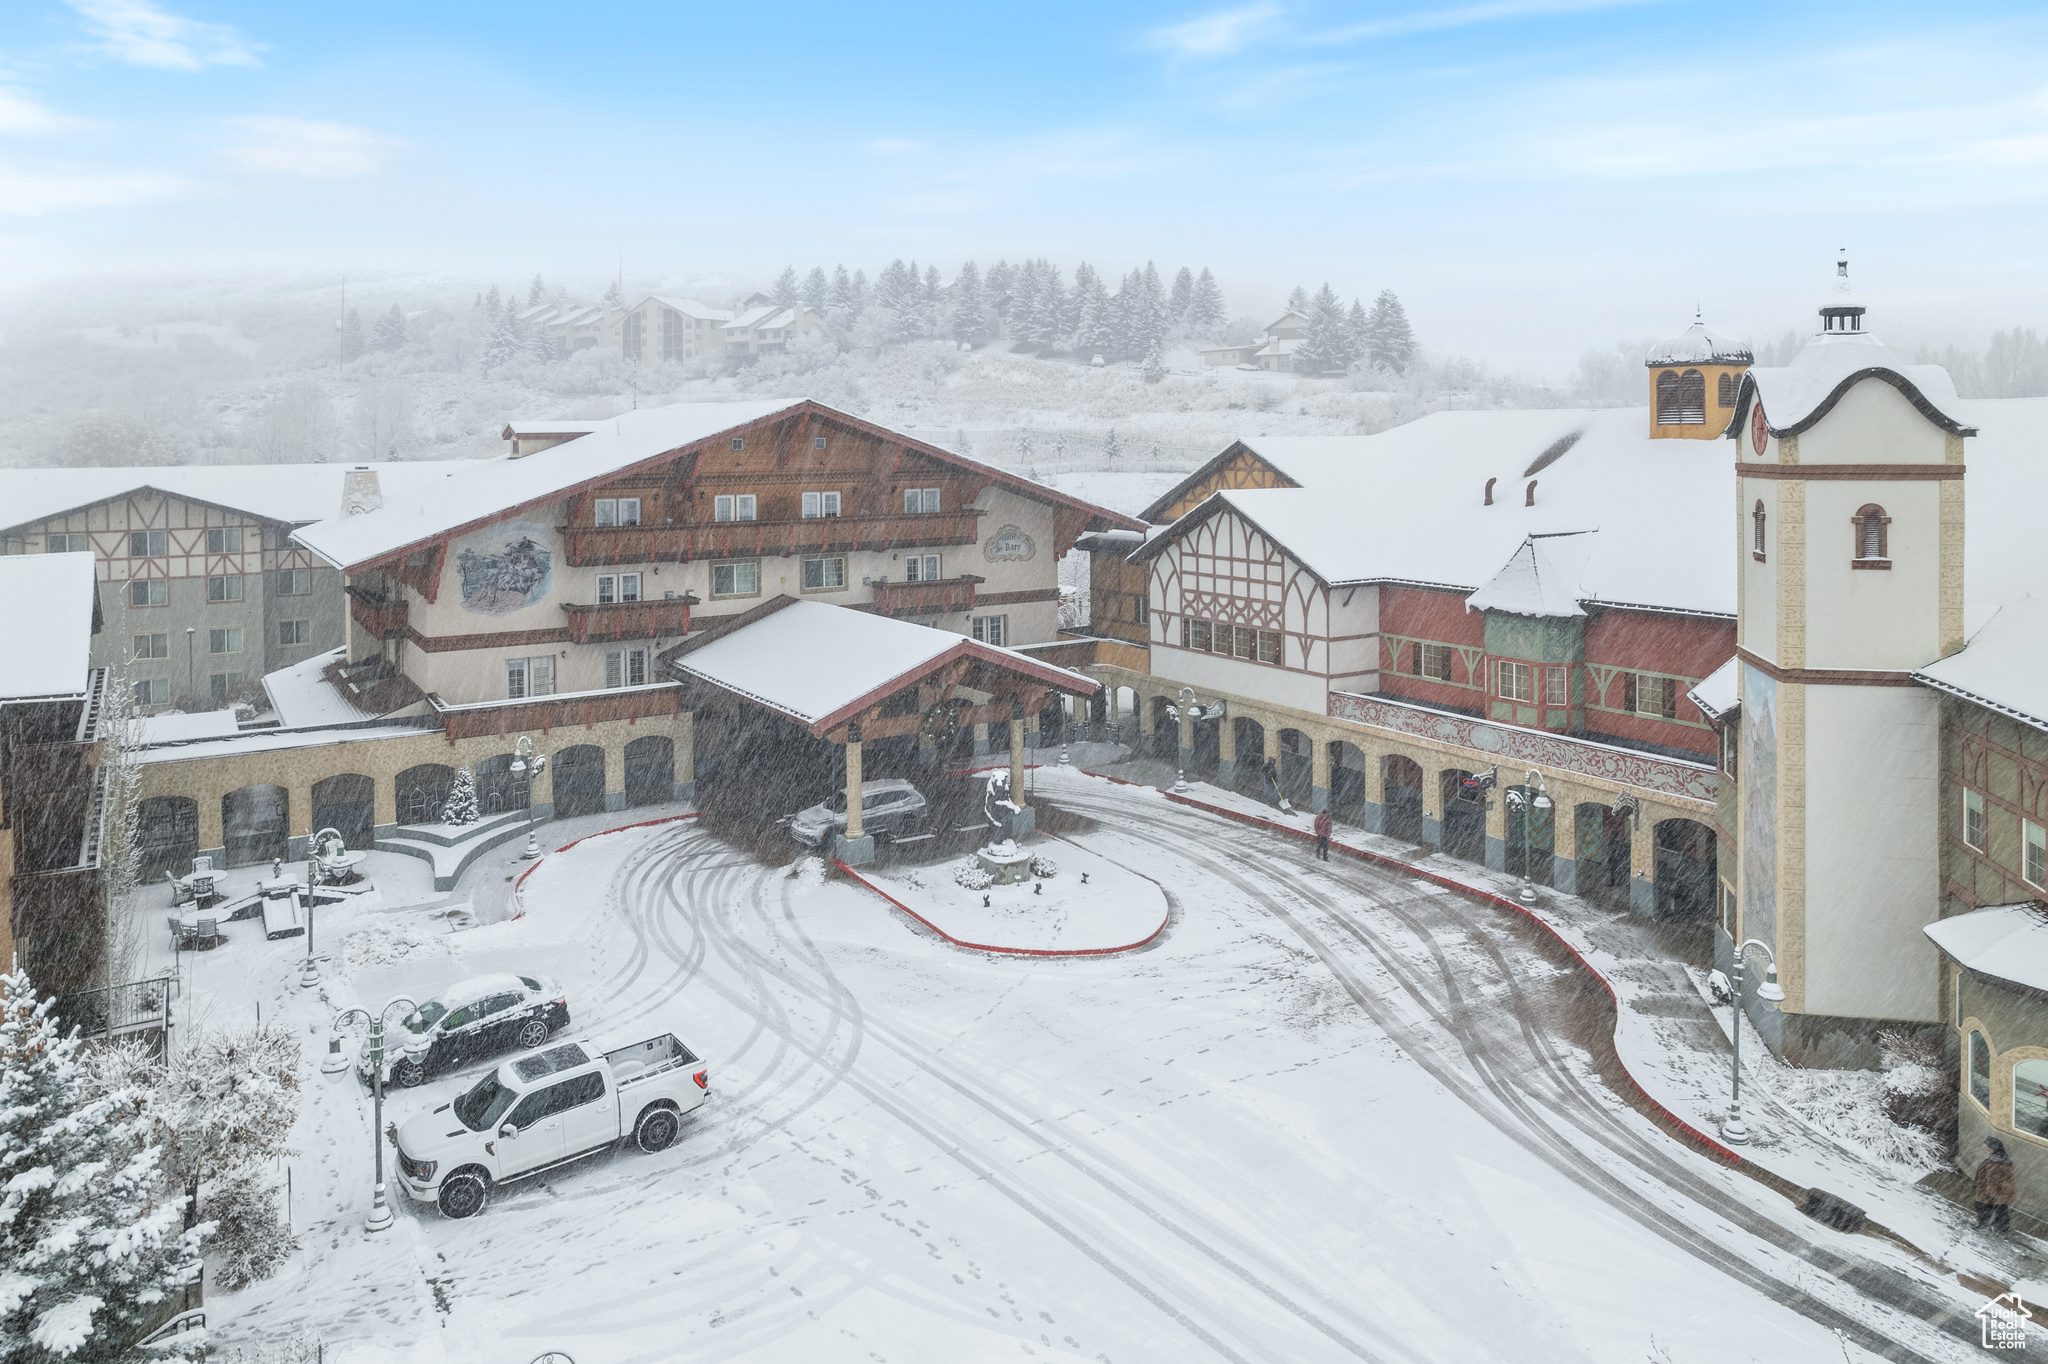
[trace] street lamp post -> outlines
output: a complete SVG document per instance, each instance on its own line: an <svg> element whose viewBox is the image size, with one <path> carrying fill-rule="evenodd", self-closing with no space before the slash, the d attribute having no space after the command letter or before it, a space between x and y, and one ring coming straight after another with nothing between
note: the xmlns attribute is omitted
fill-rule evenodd
<svg viewBox="0 0 2048 1364"><path fill-rule="evenodd" d="M319 984L319 975L316 963L314 941L315 891L322 854L331 839L336 847L344 846L343 836L335 828L327 827L311 836L308 850L306 901L306 923L307 952L299 981L301 988L313 988Z"/></svg>
<svg viewBox="0 0 2048 1364"><path fill-rule="evenodd" d="M534 778L546 769L548 759L544 755L536 756L530 736L521 735L515 744L514 757L508 771L516 778L525 777L529 821L529 836L524 850L521 855L523 860L533 860L542 854L537 839L537 824L534 818L532 796Z"/></svg>
<svg viewBox="0 0 2048 1364"><path fill-rule="evenodd" d="M1506 795L1511 805L1521 809L1521 844L1523 868L1523 884L1518 894L1522 903L1534 903L1536 899L1530 867L1530 824L1536 811L1552 809L1553 803L1544 786L1541 774L1532 768L1525 772L1525 783L1521 791L1509 790Z"/></svg>
<svg viewBox="0 0 2048 1364"><path fill-rule="evenodd" d="M348 1070L348 1063L341 1051L340 1030L359 1014L369 1025L366 1057L370 1069L373 1099L373 1142L375 1178L372 1210L365 1224L365 1233L376 1234L389 1230L393 1220L386 1199L383 1159L384 1136L382 1114L383 1096L384 1018L394 1007L403 1004L410 1012L418 1009L416 1002L405 996L395 996L376 1014L356 1006L336 1014L331 1026L329 1051L321 1066L322 1074L331 1080ZM424 1039L416 1037L404 1049L415 1056L424 1050Z"/></svg>
<svg viewBox="0 0 2048 1364"><path fill-rule="evenodd" d="M1721 1129L1723 1140L1732 1145L1747 1144L1750 1134L1741 1117L1740 1082L1740 1046L1746 952L1751 946L1763 951L1769 963L1765 978L1756 991L1758 998L1770 1002L1780 1002L1786 997L1778 983L1774 955L1769 946L1758 939L1751 938L1735 948L1733 966L1733 1061L1730 1112Z"/></svg>

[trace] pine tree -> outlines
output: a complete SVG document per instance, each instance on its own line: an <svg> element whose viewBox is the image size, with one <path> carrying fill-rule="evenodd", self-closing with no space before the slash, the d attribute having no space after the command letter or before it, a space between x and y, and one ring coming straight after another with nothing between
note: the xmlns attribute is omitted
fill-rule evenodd
<svg viewBox="0 0 2048 1364"><path fill-rule="evenodd" d="M625 300L619 283L616 279L609 284L605 293L602 298L602 302L607 309L614 311L623 310Z"/></svg>
<svg viewBox="0 0 2048 1364"><path fill-rule="evenodd" d="M1190 268L1182 266L1176 274L1167 305L1169 324L1177 327L1187 325L1189 312L1194 300L1195 280Z"/></svg>
<svg viewBox="0 0 2048 1364"><path fill-rule="evenodd" d="M520 329L510 308L495 314L479 353L479 365L486 375L512 362L522 351Z"/></svg>
<svg viewBox="0 0 2048 1364"><path fill-rule="evenodd" d="M872 290L863 270L856 269L852 281L852 316L856 318L866 311L873 301Z"/></svg>
<svg viewBox="0 0 2048 1364"><path fill-rule="evenodd" d="M1347 369L1353 358L1347 318L1340 300L1326 281L1309 303L1307 333L1295 351L1294 362L1296 371L1312 374Z"/></svg>
<svg viewBox="0 0 2048 1364"><path fill-rule="evenodd" d="M407 325L403 311L395 302L389 311L380 317L374 331L377 349L389 351L402 348L406 341Z"/></svg>
<svg viewBox="0 0 2048 1364"><path fill-rule="evenodd" d="M149 1143L121 1093L90 1096L78 1039L61 1037L23 971L0 977L0 1268L0 1360L120 1362L150 1357L131 1343L182 1287L208 1227L178 1228L187 1200L161 1196L158 1149Z"/></svg>
<svg viewBox="0 0 2048 1364"><path fill-rule="evenodd" d="M951 334L955 340L978 347L986 343L989 335L988 316L981 279L974 263L970 261L964 264L954 283Z"/></svg>
<svg viewBox="0 0 2048 1364"><path fill-rule="evenodd" d="M461 826L474 823L479 817L478 801L473 771L465 766L456 775L450 787L441 816L441 822L448 825Z"/></svg>
<svg viewBox="0 0 2048 1364"><path fill-rule="evenodd" d="M528 308L539 306L546 299L546 290L541 274L537 272L528 290L527 303Z"/></svg>
<svg viewBox="0 0 2048 1364"><path fill-rule="evenodd" d="M1404 310L1397 296L1390 290L1385 290L1377 297L1366 324L1366 359L1374 366L1396 374L1405 373L1415 358L1415 340Z"/></svg>
<svg viewBox="0 0 2048 1364"><path fill-rule="evenodd" d="M561 353L557 338L548 331L545 319L537 319L523 338L524 352L533 359L543 363L548 363L558 359Z"/></svg>
<svg viewBox="0 0 2048 1364"><path fill-rule="evenodd" d="M1225 306L1219 287L1209 269L1205 267L1195 282L1187 325L1190 332L1206 335L1223 325L1226 319Z"/></svg>
<svg viewBox="0 0 2048 1364"><path fill-rule="evenodd" d="M350 308L345 317L341 330L340 354L344 361L352 360L362 355L365 349L365 334L359 311Z"/></svg>
<svg viewBox="0 0 2048 1364"><path fill-rule="evenodd" d="M493 319L498 316L502 308L500 294L497 287L494 283L485 294L484 303L487 315Z"/></svg>
<svg viewBox="0 0 2048 1364"><path fill-rule="evenodd" d="M1110 428L1105 439L1103 450L1105 460L1113 462L1121 457L1122 447L1118 439L1114 428Z"/></svg>
<svg viewBox="0 0 2048 1364"><path fill-rule="evenodd" d="M1361 303L1355 297L1346 319L1348 337L1354 362L1365 360L1369 357L1368 332L1369 327L1368 316Z"/></svg>
<svg viewBox="0 0 2048 1364"><path fill-rule="evenodd" d="M1286 306L1287 311L1306 317L1309 304L1308 296L1304 288L1297 285L1289 295Z"/></svg>
<svg viewBox="0 0 2048 1364"><path fill-rule="evenodd" d="M842 263L836 266L823 308L827 313L836 315L835 319L841 326L850 323L857 314L853 284Z"/></svg>
<svg viewBox="0 0 2048 1364"><path fill-rule="evenodd" d="M1077 267L1072 295L1075 319L1072 330L1074 350L1082 361L1091 362L1098 354L1107 358L1114 349L1114 311L1111 299L1094 269L1084 262Z"/></svg>
<svg viewBox="0 0 2048 1364"><path fill-rule="evenodd" d="M792 265L786 267L775 280L771 293L777 307L790 308L800 301L801 287L798 274Z"/></svg>
<svg viewBox="0 0 2048 1364"><path fill-rule="evenodd" d="M1145 382L1155 384L1163 381L1167 376L1168 372L1163 360L1160 344L1156 340L1146 354L1141 373Z"/></svg>
<svg viewBox="0 0 2048 1364"><path fill-rule="evenodd" d="M804 306L814 313L822 313L825 309L830 288L826 274L820 266L814 266L805 278L801 293L801 298Z"/></svg>
<svg viewBox="0 0 2048 1364"><path fill-rule="evenodd" d="M983 285L985 303L998 319L1009 320L1016 270L1004 260L1000 260L984 274Z"/></svg>

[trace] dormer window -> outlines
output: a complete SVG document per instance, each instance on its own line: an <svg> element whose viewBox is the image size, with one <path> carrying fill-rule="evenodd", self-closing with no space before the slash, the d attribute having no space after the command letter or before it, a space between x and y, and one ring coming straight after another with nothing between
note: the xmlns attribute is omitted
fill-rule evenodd
<svg viewBox="0 0 2048 1364"><path fill-rule="evenodd" d="M1860 569L1888 569L1891 565L1888 549L1888 528L1890 519L1881 507L1875 504L1867 504L1856 512L1852 522L1855 532L1855 553L1851 566Z"/></svg>
<svg viewBox="0 0 2048 1364"><path fill-rule="evenodd" d="M1758 562L1764 562L1766 558L1767 517L1763 502L1759 499L1755 504L1752 514L1753 522L1753 559Z"/></svg>

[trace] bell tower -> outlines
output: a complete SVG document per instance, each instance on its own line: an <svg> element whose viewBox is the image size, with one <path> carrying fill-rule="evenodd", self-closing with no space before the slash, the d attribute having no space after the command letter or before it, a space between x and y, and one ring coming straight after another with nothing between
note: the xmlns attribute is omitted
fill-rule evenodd
<svg viewBox="0 0 2048 1364"><path fill-rule="evenodd" d="M1749 369L1732 415L1738 478L1738 647L1742 699L1738 798L1740 839L1738 935L1771 943L1786 997L1778 1009L1752 1011L1759 1028L1789 1061L1819 1065L1868 1063L1883 1021L1934 1021L1938 997L1935 956L1920 929L1938 915L1939 715L1936 696L1911 683L1910 672L1962 647L1964 441L1976 432L1956 418L1953 386L1940 368L1902 365L1864 326L1866 309L1852 294L1845 255L1819 312L1820 328L1787 367Z"/></svg>
<svg viewBox="0 0 2048 1364"><path fill-rule="evenodd" d="M1724 435L1732 416L1743 375L1754 362L1750 348L1707 331L1699 312L1688 330L1652 348L1647 356L1651 438L1710 439Z"/></svg>

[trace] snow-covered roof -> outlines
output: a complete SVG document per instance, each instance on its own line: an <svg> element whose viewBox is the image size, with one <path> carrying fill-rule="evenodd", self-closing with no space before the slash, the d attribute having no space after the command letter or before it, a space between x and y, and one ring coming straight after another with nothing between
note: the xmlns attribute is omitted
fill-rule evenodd
<svg viewBox="0 0 2048 1364"><path fill-rule="evenodd" d="M1720 722L1739 710L1738 677L1739 658L1731 657L1687 694L1711 722Z"/></svg>
<svg viewBox="0 0 2048 1364"><path fill-rule="evenodd" d="M1940 366L1904 364L1870 332L1822 334L1811 338L1787 366L1748 369L1730 433L1742 431L1751 393L1760 396L1766 420L1773 435L1799 434L1820 419L1856 381L1874 377L1891 383L1933 422L1952 433L1972 434L1969 422L1958 415L1961 405L1948 372Z"/></svg>
<svg viewBox="0 0 2048 1364"><path fill-rule="evenodd" d="M1926 925L1923 931L1947 955L1971 972L2038 990L2048 990L2048 905L2032 902L1979 908Z"/></svg>
<svg viewBox="0 0 2048 1364"><path fill-rule="evenodd" d="M1014 650L995 647L952 632L826 603L786 599L765 604L756 618L675 657L669 666L681 677L697 679L746 698L822 732L936 668L964 656L1029 676L1074 694L1092 695L1099 684L1077 673L1042 663ZM802 658L814 661L812 666L791 663Z"/></svg>
<svg viewBox="0 0 2048 1364"><path fill-rule="evenodd" d="M750 309L734 317L724 325L723 330L742 330L769 324L769 319L788 310L771 306Z"/></svg>
<svg viewBox="0 0 2048 1364"><path fill-rule="evenodd" d="M344 697L324 676L324 670L342 659L345 649L336 648L264 676L262 684L281 725L290 728L357 722L367 717Z"/></svg>
<svg viewBox="0 0 2048 1364"><path fill-rule="evenodd" d="M1287 356L1293 354L1304 342L1299 338L1289 338L1270 341L1255 353L1260 356Z"/></svg>
<svg viewBox="0 0 2048 1364"><path fill-rule="evenodd" d="M418 725L392 723L383 726L341 727L302 730L284 729L245 730L236 735L165 744L141 750L136 761L145 764L284 751L305 748L419 735L424 730Z"/></svg>
<svg viewBox="0 0 2048 1364"><path fill-rule="evenodd" d="M515 418L508 421L501 434L501 439L563 437L589 434L605 424L603 420L592 420L553 418Z"/></svg>
<svg viewBox="0 0 2048 1364"><path fill-rule="evenodd" d="M1588 535L1568 532L1563 534L1533 535L1526 539L1494 577L1467 598L1467 608L1540 618L1578 618L1587 614L1579 602L1586 594L1583 581Z"/></svg>
<svg viewBox="0 0 2048 1364"><path fill-rule="evenodd" d="M138 742L145 745L171 743L227 736L239 733L240 727L235 713L231 708L193 714L170 712L144 718L139 723Z"/></svg>
<svg viewBox="0 0 2048 1364"><path fill-rule="evenodd" d="M730 320L732 316L730 310L715 308L692 299L671 296L651 295L649 299L684 315L699 319L722 322Z"/></svg>
<svg viewBox="0 0 2048 1364"><path fill-rule="evenodd" d="M1914 677L1928 685L2014 717L2037 728L2048 731L2048 670L2042 667L2048 647L2048 592L2027 595L2001 606L1987 623L1970 636L1964 649L1915 672Z"/></svg>
<svg viewBox="0 0 2048 1364"><path fill-rule="evenodd" d="M1706 329L1701 319L1697 319L1684 333L1653 346L1646 357L1646 365L1652 367L1686 364L1750 365L1754 355L1748 346L1722 337Z"/></svg>
<svg viewBox="0 0 2048 1364"><path fill-rule="evenodd" d="M630 467L797 406L790 402L714 402L641 409L595 424L597 428L572 440L516 458L509 455L463 464L438 485L407 497L395 497L387 486L382 509L354 517L330 519L302 529L293 537L331 563L349 571L468 527L494 520L532 504L557 498L582 485L602 482Z"/></svg>
<svg viewBox="0 0 2048 1364"><path fill-rule="evenodd" d="M98 624L95 556L87 552L0 556L0 701L79 695L88 688L92 637Z"/></svg>
<svg viewBox="0 0 2048 1364"><path fill-rule="evenodd" d="M0 469L0 513L10 530L146 489L242 512L261 519L297 525L335 516L341 507L344 474L365 467L376 471L386 502L424 498L442 478L477 461L447 460L350 464L346 463Z"/></svg>

